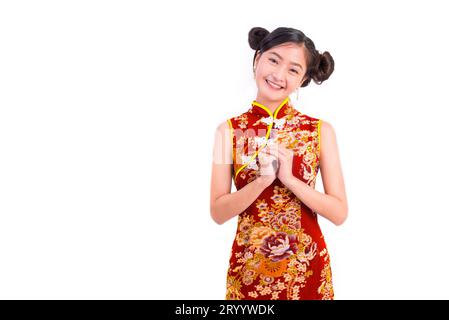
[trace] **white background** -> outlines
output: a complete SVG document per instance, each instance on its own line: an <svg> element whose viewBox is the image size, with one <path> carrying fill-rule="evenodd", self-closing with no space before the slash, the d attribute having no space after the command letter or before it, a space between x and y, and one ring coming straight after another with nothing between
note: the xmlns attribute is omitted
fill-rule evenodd
<svg viewBox="0 0 449 320"><path fill-rule="evenodd" d="M237 218L217 226L210 217L209 198L214 132L219 123L247 110L256 93L251 64L254 52L247 43L248 31L258 25L271 31L280 26L298 28L311 38L319 51L329 51L335 60L335 70L327 82L303 88L295 107L304 113L329 121L336 130L349 205L349 217L341 227L320 219L331 256L336 299L448 299L448 209L447 182L449 178L447 142L448 89L447 76L449 69L445 1L257 1L227 2L201 1L7 1L0 3L0 299L224 299L226 274ZM323 191L319 175L316 189Z"/></svg>

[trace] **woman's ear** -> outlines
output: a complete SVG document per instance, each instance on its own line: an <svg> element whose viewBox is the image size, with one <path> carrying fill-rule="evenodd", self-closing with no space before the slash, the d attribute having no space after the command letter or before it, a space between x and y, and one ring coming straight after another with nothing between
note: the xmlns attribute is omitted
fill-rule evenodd
<svg viewBox="0 0 449 320"><path fill-rule="evenodd" d="M254 63L254 69L257 68L257 65L261 55L260 53L257 53Z"/></svg>

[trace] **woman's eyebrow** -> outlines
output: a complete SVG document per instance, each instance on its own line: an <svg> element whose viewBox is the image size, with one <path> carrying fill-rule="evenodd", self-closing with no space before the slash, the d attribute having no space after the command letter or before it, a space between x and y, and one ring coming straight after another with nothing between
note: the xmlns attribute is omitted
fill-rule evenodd
<svg viewBox="0 0 449 320"><path fill-rule="evenodd" d="M277 53L273 51L268 52L275 55L281 60L283 60L283 58ZM293 65L299 66L302 70L303 68L301 65L301 64L294 62L289 62Z"/></svg>

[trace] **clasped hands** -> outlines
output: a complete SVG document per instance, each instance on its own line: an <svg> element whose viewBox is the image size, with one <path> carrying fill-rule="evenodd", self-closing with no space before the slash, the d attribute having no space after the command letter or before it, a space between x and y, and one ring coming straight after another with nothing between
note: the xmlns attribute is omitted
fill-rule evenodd
<svg viewBox="0 0 449 320"><path fill-rule="evenodd" d="M270 183L276 179L276 176L283 183L286 185L293 177L292 168L293 162L294 152L281 144L275 143L266 146L260 150L258 154L260 166L260 174L266 179L270 180Z"/></svg>

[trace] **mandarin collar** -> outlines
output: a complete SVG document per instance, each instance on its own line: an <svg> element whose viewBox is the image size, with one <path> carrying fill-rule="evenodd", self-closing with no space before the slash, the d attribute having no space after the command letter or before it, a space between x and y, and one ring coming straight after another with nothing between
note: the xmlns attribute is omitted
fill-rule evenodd
<svg viewBox="0 0 449 320"><path fill-rule="evenodd" d="M286 113L289 106L291 107L292 106L289 97L288 97L283 100L275 110L272 114L270 109L264 105L254 100L253 101L250 109L252 113L258 116L263 117L270 117L278 119L284 116Z"/></svg>

